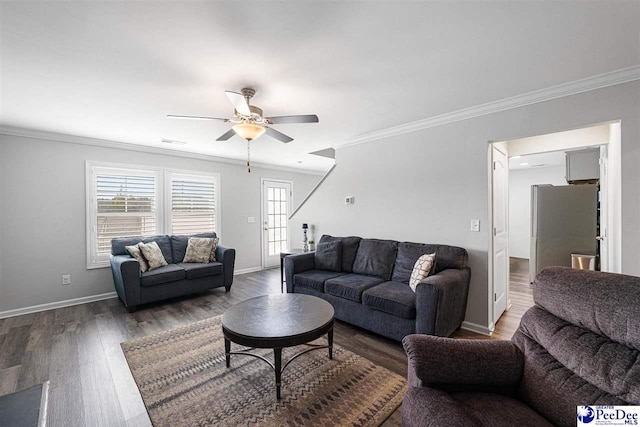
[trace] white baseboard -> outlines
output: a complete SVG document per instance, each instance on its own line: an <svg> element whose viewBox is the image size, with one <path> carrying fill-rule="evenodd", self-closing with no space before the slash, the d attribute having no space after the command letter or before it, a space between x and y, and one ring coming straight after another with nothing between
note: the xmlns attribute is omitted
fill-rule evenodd
<svg viewBox="0 0 640 427"><path fill-rule="evenodd" d="M261 267L251 267L253 268L248 268L236 270L234 270L234 276L236 275L240 275L254 272L261 271L264 269Z"/></svg>
<svg viewBox="0 0 640 427"><path fill-rule="evenodd" d="M101 294L78 298L60 301L38 305L16 309L0 312L0 319L39 312L82 304L118 297L117 296L116 292L110 292Z"/></svg>
<svg viewBox="0 0 640 427"><path fill-rule="evenodd" d="M470 322L464 320L460 328L472 332L488 336L492 335L494 328L493 324L490 324L488 327Z"/></svg>

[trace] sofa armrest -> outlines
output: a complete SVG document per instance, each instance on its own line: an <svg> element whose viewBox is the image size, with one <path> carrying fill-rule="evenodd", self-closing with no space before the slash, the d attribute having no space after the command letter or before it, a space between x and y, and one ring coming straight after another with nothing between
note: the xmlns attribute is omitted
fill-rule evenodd
<svg viewBox="0 0 640 427"><path fill-rule="evenodd" d="M110 262L114 283L115 289L119 297L127 307L134 306L140 304L140 276L141 274L139 262L134 258L128 255L110 255Z"/></svg>
<svg viewBox="0 0 640 427"><path fill-rule="evenodd" d="M217 246L215 253L216 257L216 261L223 263L224 285L226 290L229 291L233 282L234 275L235 257L236 253L235 249Z"/></svg>
<svg viewBox="0 0 640 427"><path fill-rule="evenodd" d="M521 379L524 365L524 356L517 346L508 340L484 340L456 339L414 334L405 336L402 342L408 358L408 383L414 387L454 385L483 386L510 386L518 384Z"/></svg>
<svg viewBox="0 0 640 427"><path fill-rule="evenodd" d="M417 285L416 292L416 333L443 336L450 336L461 324L465 316L469 286L471 271L466 267L462 269L447 269L426 278Z"/></svg>
<svg viewBox="0 0 640 427"><path fill-rule="evenodd" d="M287 292L288 293L294 293L293 284L293 278L294 274L313 269L315 268L315 252L308 252L297 254L289 255L284 258L284 262Z"/></svg>

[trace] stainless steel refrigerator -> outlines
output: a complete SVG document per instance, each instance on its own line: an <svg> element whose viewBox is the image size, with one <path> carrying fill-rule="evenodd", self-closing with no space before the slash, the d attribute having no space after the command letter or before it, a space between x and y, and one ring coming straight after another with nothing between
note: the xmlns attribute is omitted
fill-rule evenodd
<svg viewBox="0 0 640 427"><path fill-rule="evenodd" d="M571 267L571 254L596 255L597 247L598 186L591 184L556 186L548 185L533 185L531 192L531 238L529 272L531 283L537 273L547 266L566 266Z"/></svg>

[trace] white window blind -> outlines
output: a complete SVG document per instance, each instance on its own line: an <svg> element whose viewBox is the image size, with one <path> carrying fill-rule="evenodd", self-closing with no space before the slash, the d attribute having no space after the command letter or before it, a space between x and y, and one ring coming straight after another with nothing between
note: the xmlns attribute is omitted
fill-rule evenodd
<svg viewBox="0 0 640 427"><path fill-rule="evenodd" d="M99 258L106 256L110 253L110 240L117 237L138 236L147 236L156 234L156 181L155 176L138 176L134 175L97 172L96 177L96 201L97 207L96 224L97 254Z"/></svg>
<svg viewBox="0 0 640 427"><path fill-rule="evenodd" d="M216 229L216 202L217 179L213 177L184 175L172 174L170 182L171 188L171 234L186 234L212 232Z"/></svg>

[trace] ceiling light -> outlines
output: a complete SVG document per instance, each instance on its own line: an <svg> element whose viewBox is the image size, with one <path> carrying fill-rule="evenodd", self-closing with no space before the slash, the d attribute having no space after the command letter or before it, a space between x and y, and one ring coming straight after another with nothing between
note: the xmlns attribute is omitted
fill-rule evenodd
<svg viewBox="0 0 640 427"><path fill-rule="evenodd" d="M521 158L521 155L515 155L517 156L512 156L513 159L516 159Z"/></svg>
<svg viewBox="0 0 640 427"><path fill-rule="evenodd" d="M252 123L243 123L232 126L232 128L236 134L248 141L254 140L261 136L265 131L266 129L262 126L257 125Z"/></svg>
<svg viewBox="0 0 640 427"><path fill-rule="evenodd" d="M521 165L519 166L526 166L530 164L528 162L524 162L519 164Z"/></svg>

